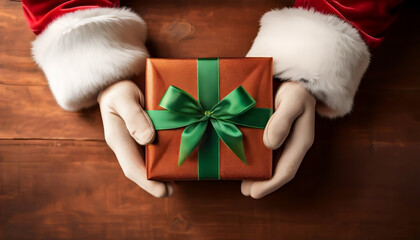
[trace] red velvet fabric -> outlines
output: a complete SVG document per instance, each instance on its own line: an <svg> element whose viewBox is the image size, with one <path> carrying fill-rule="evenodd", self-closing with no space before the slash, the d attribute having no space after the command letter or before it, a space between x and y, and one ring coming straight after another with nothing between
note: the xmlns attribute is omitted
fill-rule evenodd
<svg viewBox="0 0 420 240"><path fill-rule="evenodd" d="M403 0L296 0L294 6L295 7L301 7L307 9L312 8L317 11L326 14L333 14L350 23L357 29L370 49L374 49L380 45L384 38L384 32L396 18L401 7Z"/></svg>
<svg viewBox="0 0 420 240"><path fill-rule="evenodd" d="M333 14L348 22L358 29L362 37L370 48L373 49L380 45L384 38L384 32L396 18L403 0L296 0L294 6L308 9L312 8L319 12L326 14ZM80 10L101 7L119 7L119 0L60 0L50 1L28 0L22 0L24 14L31 29L35 34L39 34L54 20L64 14Z"/></svg>
<svg viewBox="0 0 420 240"><path fill-rule="evenodd" d="M40 34L52 21L61 16L67 13L73 12L79 10L95 8L100 7L119 7L119 0L59 0L51 1L29 0L22 0L22 5L24 12L25 17L32 31L36 34Z"/></svg>

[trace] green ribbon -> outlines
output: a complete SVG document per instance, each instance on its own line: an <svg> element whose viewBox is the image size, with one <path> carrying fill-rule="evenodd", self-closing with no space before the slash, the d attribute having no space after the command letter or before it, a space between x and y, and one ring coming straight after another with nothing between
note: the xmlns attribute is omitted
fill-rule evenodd
<svg viewBox="0 0 420 240"><path fill-rule="evenodd" d="M170 85L160 101L159 106L167 110L148 110L147 112L153 123L156 130L164 130L185 127L182 133L178 161L179 167L198 145L198 179L220 179L220 159L219 138L223 141L228 148L242 161L247 165L243 144L243 137L241 132L235 125L244 126L254 128L264 128L272 113L272 109L266 108L254 108L256 102L241 85L219 101L219 59L197 59L197 77L198 101L189 94L183 90L174 86Z"/></svg>

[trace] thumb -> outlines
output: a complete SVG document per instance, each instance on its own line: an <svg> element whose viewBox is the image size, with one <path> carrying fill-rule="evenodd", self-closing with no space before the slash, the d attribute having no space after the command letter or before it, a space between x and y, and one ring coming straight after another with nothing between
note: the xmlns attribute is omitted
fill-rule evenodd
<svg viewBox="0 0 420 240"><path fill-rule="evenodd" d="M263 136L263 141L266 147L270 149L276 149L281 146L288 135L295 119L303 112L303 107L297 102L281 101L278 108L269 120L266 126Z"/></svg>
<svg viewBox="0 0 420 240"><path fill-rule="evenodd" d="M103 109L108 109L107 111L122 118L130 134L139 144L144 145L154 141L155 133L153 125L150 119L145 111L142 107L145 101L143 94L136 84L130 81L121 81L104 90L98 97L98 101Z"/></svg>
<svg viewBox="0 0 420 240"><path fill-rule="evenodd" d="M124 100L120 102L114 107L119 116L123 119L130 134L140 145L145 145L152 142L154 140L155 134L154 128L152 122L147 114L141 105L144 105L144 97L142 92L138 89L136 95L127 98L123 98Z"/></svg>

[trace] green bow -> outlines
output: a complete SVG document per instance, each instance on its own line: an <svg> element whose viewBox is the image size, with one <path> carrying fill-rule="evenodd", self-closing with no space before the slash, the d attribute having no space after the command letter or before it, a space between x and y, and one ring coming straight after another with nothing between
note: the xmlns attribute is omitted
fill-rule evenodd
<svg viewBox="0 0 420 240"><path fill-rule="evenodd" d="M231 151L241 160L246 164L247 162L245 156L243 144L243 137L241 132L234 124L254 128L264 128L273 111L268 108L254 108L256 102L241 85L219 101L219 80L218 59L197 59L197 77L198 101L189 94L183 90L174 86L170 85L160 101L159 106L167 110L148 110L147 112L153 123L156 130L164 130L185 127L182 133L178 161L179 167L194 150L198 146L199 147L198 156L199 161L198 168L199 179L206 178L220 178L220 165L219 160L220 156L219 143L219 137Z"/></svg>
<svg viewBox="0 0 420 240"><path fill-rule="evenodd" d="M216 132L218 136L235 154L240 159L246 164L246 160L243 145L243 137L241 132L234 124L256 128L264 128L266 123L264 118L256 118L251 116L258 116L270 114L265 108L253 108L256 102L246 91L242 86L235 89L209 110L204 110L198 101L185 91L174 86L170 86L165 93L158 105L168 110L161 110L147 111L152 121L156 130L173 129L187 126L182 134L178 162L179 167L199 144L204 134L209 122Z"/></svg>

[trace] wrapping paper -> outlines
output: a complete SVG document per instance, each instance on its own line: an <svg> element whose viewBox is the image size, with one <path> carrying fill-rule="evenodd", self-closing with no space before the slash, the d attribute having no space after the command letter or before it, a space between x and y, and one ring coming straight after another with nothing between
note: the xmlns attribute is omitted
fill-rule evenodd
<svg viewBox="0 0 420 240"><path fill-rule="evenodd" d="M255 107L272 109L273 104L272 89L272 58L219 58L219 100L223 98L233 90L241 86L249 93L256 102ZM148 179L163 180L198 180L198 152L196 148L182 165L178 166L178 159L181 136L184 128L163 130L156 131L156 137L154 142L146 146L146 163ZM158 59L148 58L146 65L146 110L163 110L159 103L165 92L171 85L184 90L197 100L197 59ZM243 142L247 164L244 163L220 140L220 179L270 179L272 174L272 151L266 148L263 143L263 129L252 128L237 126L243 135Z"/></svg>

